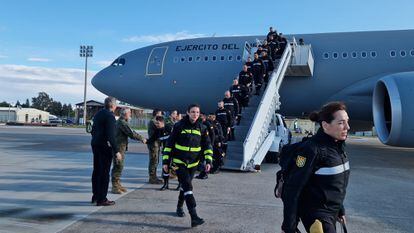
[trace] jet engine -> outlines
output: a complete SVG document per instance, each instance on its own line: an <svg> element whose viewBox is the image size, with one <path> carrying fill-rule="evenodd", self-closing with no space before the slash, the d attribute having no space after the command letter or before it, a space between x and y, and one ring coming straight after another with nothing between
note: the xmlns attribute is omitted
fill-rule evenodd
<svg viewBox="0 0 414 233"><path fill-rule="evenodd" d="M373 96L373 116L375 128L379 138L382 143L393 146L408 147L414 147L414 72L406 72L402 73L397 73L385 76L378 81L375 86Z"/></svg>

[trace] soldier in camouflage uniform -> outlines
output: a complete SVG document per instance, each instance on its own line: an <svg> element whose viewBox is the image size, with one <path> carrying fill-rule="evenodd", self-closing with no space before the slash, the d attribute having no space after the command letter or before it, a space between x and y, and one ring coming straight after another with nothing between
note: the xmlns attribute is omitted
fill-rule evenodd
<svg viewBox="0 0 414 233"><path fill-rule="evenodd" d="M148 168L149 176L149 183L152 184L160 184L164 182L160 179L158 179L156 172L159 161L159 157L161 145L161 141L159 140L160 134L160 129L163 129L165 125L164 121L157 121L156 118L158 117L162 117L162 111L158 109L154 109L156 110L153 110L153 118L148 124L148 141L147 145L149 150L149 164Z"/></svg>
<svg viewBox="0 0 414 233"><path fill-rule="evenodd" d="M146 143L146 139L131 129L127 121L131 118L131 111L128 107L121 110L121 114L120 118L116 121L116 143L122 156L121 160L114 159L112 171L111 175L112 181L112 193L116 194L120 194L127 191L127 189L121 185L120 179L122 174L123 166L124 168L125 153L128 149L128 138L141 141L141 142Z"/></svg>

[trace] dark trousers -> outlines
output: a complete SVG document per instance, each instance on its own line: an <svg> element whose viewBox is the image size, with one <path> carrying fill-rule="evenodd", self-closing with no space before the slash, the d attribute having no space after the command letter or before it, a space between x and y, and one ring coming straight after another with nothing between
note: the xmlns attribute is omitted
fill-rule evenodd
<svg viewBox="0 0 414 233"><path fill-rule="evenodd" d="M315 224L315 221L318 220L322 223L323 233L336 233L336 220L335 216L331 215L326 215L314 216L311 214L301 217L302 222L307 232L310 232L310 229L313 224Z"/></svg>
<svg viewBox="0 0 414 233"><path fill-rule="evenodd" d="M176 171L178 180L181 186L178 201L177 207L183 207L184 202L185 200L188 209L191 213L196 207L196 202L193 193L193 188L192 181L195 173L197 169L197 167L189 168L183 165L174 165L178 167Z"/></svg>
<svg viewBox="0 0 414 233"><path fill-rule="evenodd" d="M223 163L223 152L224 152L222 147L218 147L216 145L213 149L213 161L212 166L213 164L212 170L211 172L213 173L220 169L224 164Z"/></svg>
<svg viewBox="0 0 414 233"><path fill-rule="evenodd" d="M92 187L93 199L98 202L104 202L107 198L108 189L110 174L110 169L113 156L112 148L108 146L92 146L93 156L93 164L92 183Z"/></svg>

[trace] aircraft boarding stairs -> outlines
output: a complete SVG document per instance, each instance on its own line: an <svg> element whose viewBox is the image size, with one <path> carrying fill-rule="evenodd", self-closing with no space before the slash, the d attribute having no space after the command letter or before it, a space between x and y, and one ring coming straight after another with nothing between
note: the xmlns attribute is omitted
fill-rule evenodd
<svg viewBox="0 0 414 233"><path fill-rule="evenodd" d="M313 68L314 64L313 57L310 45L297 45L294 38L292 43L288 43L282 56L275 68L269 79L269 83L261 96L254 95L250 98L249 107L243 109L240 125L235 126L235 141L229 141L223 168L225 169L247 171L254 171L256 166L261 164L273 142L276 136L276 132L272 127L272 120L275 115L276 111L280 109L279 93L279 89L285 76L296 76L311 77L313 74ZM246 46L250 54L254 48L250 48L246 42Z"/></svg>

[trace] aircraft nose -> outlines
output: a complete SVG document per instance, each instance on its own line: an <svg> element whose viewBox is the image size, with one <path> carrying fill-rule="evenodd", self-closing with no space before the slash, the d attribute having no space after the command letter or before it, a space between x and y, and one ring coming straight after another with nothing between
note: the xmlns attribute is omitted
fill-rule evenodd
<svg viewBox="0 0 414 233"><path fill-rule="evenodd" d="M106 69L104 69L100 71L92 78L91 82L94 87L98 90L103 93L107 93L110 87L110 72Z"/></svg>

